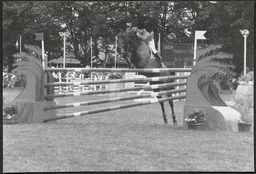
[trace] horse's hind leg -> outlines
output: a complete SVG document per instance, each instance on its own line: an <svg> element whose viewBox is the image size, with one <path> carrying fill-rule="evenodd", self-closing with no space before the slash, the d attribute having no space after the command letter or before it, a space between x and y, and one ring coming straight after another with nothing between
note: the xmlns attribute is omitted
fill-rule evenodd
<svg viewBox="0 0 256 174"><path fill-rule="evenodd" d="M11 82L8 82L7 87L7 88L11 88Z"/></svg>
<svg viewBox="0 0 256 174"><path fill-rule="evenodd" d="M164 120L165 124L169 123L168 122L168 119L167 119L164 106L164 102L159 102L161 107ZM158 99L163 97L161 97L161 96L157 96Z"/></svg>
<svg viewBox="0 0 256 174"><path fill-rule="evenodd" d="M178 123L176 119L176 116L174 112L174 107L173 100L171 100L170 99L169 104L171 108L172 113L173 123L175 125L179 124Z"/></svg>

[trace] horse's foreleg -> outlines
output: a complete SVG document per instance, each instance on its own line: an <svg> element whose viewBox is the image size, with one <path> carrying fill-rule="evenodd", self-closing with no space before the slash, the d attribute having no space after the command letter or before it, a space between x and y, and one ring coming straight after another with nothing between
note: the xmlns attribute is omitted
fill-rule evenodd
<svg viewBox="0 0 256 174"><path fill-rule="evenodd" d="M176 116L174 112L174 105L172 99L171 101L170 99L169 104L171 108L172 113L173 123L175 125L179 124L178 123L176 119Z"/></svg>
<svg viewBox="0 0 256 174"><path fill-rule="evenodd" d="M169 123L168 122L168 119L167 119L164 106L164 102L159 102L161 107L164 120L165 124ZM163 97L161 97L161 96L157 96L158 99Z"/></svg>
<svg viewBox="0 0 256 174"><path fill-rule="evenodd" d="M130 63L130 69L136 68L134 64L132 63Z"/></svg>

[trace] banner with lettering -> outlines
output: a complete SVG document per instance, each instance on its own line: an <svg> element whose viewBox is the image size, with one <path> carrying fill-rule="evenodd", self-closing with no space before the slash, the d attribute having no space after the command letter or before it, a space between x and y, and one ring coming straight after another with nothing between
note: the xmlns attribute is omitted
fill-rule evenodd
<svg viewBox="0 0 256 174"><path fill-rule="evenodd" d="M193 65L193 60L194 44L192 43L163 43L162 48L162 59L165 65L169 68L177 68L192 67ZM197 49L198 50L202 49L207 47L207 44L198 44Z"/></svg>

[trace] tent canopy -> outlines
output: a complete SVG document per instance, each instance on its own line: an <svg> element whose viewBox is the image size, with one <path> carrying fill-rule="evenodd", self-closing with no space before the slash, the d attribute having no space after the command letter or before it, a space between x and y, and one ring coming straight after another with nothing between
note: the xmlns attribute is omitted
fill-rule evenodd
<svg viewBox="0 0 256 174"><path fill-rule="evenodd" d="M70 64L81 64L81 61L76 59L75 60L75 56L71 54L69 54L65 56L65 61L65 63ZM64 58L62 57L55 59L49 61L48 63L61 64L63 64L63 60Z"/></svg>

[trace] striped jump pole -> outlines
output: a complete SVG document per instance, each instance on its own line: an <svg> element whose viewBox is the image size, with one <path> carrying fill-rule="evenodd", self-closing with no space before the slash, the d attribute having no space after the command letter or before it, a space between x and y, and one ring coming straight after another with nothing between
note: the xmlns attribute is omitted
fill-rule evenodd
<svg viewBox="0 0 256 174"><path fill-rule="evenodd" d="M142 105L146 105L155 103L160 102L164 102L177 99L181 99L186 97L186 95L179 95L181 96L170 97L158 99L153 99L139 102L135 103L119 105L114 106L110 107L101 108L99 109L91 110L80 112L72 113L68 114L64 114L57 117L58 118L53 118L45 120L44 122L47 122L62 119L74 117L86 115L91 114L97 113L110 111L115 110L127 108L140 106Z"/></svg>
<svg viewBox="0 0 256 174"><path fill-rule="evenodd" d="M118 83L135 82L145 82L162 81L172 80L181 79L185 79L189 76L187 75L184 75L180 76L164 76L160 77L144 78L128 79L124 79L106 80L93 81L79 82L60 82L50 83L46 83L45 86L61 86L80 85L85 85L102 84Z"/></svg>
<svg viewBox="0 0 256 174"><path fill-rule="evenodd" d="M157 92L153 92L150 94L143 94L132 96L124 97L120 97L105 99L90 101L82 102L72 103L68 103L66 104L53 106L44 108L45 112L47 110L56 109L72 107L84 106L88 105L99 104L112 102L119 101L123 101L128 100L141 98L154 97L163 95L176 93L180 92L184 92L187 90L184 88L182 89L178 89L167 91Z"/></svg>
<svg viewBox="0 0 256 174"><path fill-rule="evenodd" d="M62 94L51 94L45 95L45 99L46 98L56 97L54 98L60 97L76 96L85 95L97 94L110 93L119 92L134 91L144 89L144 90L151 89L151 90L156 89L169 88L175 86L187 85L186 84L186 82L179 82L177 83L170 83L155 85L146 85L142 87L133 87L129 88L115 89L106 90L94 91L76 92L72 93Z"/></svg>
<svg viewBox="0 0 256 174"><path fill-rule="evenodd" d="M159 73L168 71L171 72L191 72L192 70L192 68L155 68L137 69L119 68L49 68L44 71L68 71L85 72L91 72L89 71L98 72L131 72L148 73Z"/></svg>

